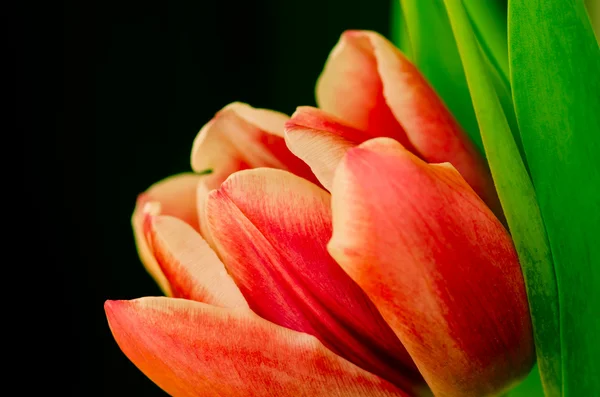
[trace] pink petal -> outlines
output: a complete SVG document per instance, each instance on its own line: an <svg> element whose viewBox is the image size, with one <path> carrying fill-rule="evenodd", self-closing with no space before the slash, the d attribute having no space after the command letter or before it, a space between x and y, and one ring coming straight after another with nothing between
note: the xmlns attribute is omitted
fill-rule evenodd
<svg viewBox="0 0 600 397"><path fill-rule="evenodd" d="M194 300L222 307L244 307L248 306L240 291L226 271L223 265L214 252L196 231L187 224L176 218L168 216L148 216L145 225L146 235L155 258L171 287L172 296Z"/></svg>
<svg viewBox="0 0 600 397"><path fill-rule="evenodd" d="M375 32L361 31L348 31L343 34L338 44L332 52L317 85L317 98L321 108L363 130L386 131L391 128L398 130L400 125L406 137L401 139L391 134L379 134L376 136L388 136L396 139L415 154L430 163L450 162L473 188L497 213L502 213L489 170L484 160L430 85L411 62L386 39Z"/></svg>
<svg viewBox="0 0 600 397"><path fill-rule="evenodd" d="M354 363L408 390L422 385L422 381L402 345L365 294L344 272L327 253L326 244L331 235L330 195L315 185L288 172L270 169L256 169L233 174L218 190L211 193L207 203L207 222L224 264L236 282L254 312L266 319L282 326L313 335L334 352Z"/></svg>
<svg viewBox="0 0 600 397"><path fill-rule="evenodd" d="M136 366L166 392L175 397L207 396L214 395L231 397L310 396L407 396L399 390L385 381L357 367L329 351L312 336L282 328L260 318L248 310L238 309L224 309L197 302L168 298L144 298L131 301L107 301L105 305L106 314L113 334L121 349Z"/></svg>
<svg viewBox="0 0 600 397"><path fill-rule="evenodd" d="M211 184L218 186L231 174L239 170L261 167L267 167L287 170L305 178L314 180L314 176L306 165L289 151L283 138L284 124L288 120L288 116L277 112L264 109L256 109L241 103L233 103L220 110L215 117L201 129L194 142L191 158L192 168L198 172L212 169Z"/></svg>
<svg viewBox="0 0 600 397"><path fill-rule="evenodd" d="M349 150L337 171L333 184L332 199L334 233L328 247L331 254L344 269L363 289L377 306L409 352L435 395L470 396L492 395L528 374L534 360L534 349L527 299L518 258L509 235L498 220L451 165L427 165L393 140L378 138Z"/></svg>
<svg viewBox="0 0 600 397"><path fill-rule="evenodd" d="M334 171L348 149L368 140L370 136L366 133L346 125L340 120L318 109L310 107L299 107L285 126L285 138L290 151L309 165L319 181L326 189L330 190Z"/></svg>
<svg viewBox="0 0 600 397"><path fill-rule="evenodd" d="M139 197L131 220L138 252L145 267L166 295L171 295L171 289L168 282L148 245L144 232L144 220L148 214L161 214L168 215L178 218L187 223L197 230L199 229L196 205L196 190L202 176L189 173L184 173L167 178L153 185L143 194Z"/></svg>

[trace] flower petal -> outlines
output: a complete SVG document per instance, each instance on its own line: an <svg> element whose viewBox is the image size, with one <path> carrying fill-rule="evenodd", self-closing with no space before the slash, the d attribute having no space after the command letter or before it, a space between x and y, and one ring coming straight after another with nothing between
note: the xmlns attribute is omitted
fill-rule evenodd
<svg viewBox="0 0 600 397"><path fill-rule="evenodd" d="M196 195L196 202L201 235L213 250L216 250L207 222L206 215L206 202L208 198L208 194L213 190L218 188L222 182L221 177L209 175L198 184Z"/></svg>
<svg viewBox="0 0 600 397"><path fill-rule="evenodd" d="M138 197L137 203L131 220L136 244L140 258L145 267L166 295L171 295L171 289L168 282L148 245L144 231L144 221L148 214L156 215L161 214L173 216L182 220L197 230L199 229L198 218L196 207L196 190L202 176L190 173L184 173L169 177L153 185L144 193Z"/></svg>
<svg viewBox="0 0 600 397"><path fill-rule="evenodd" d="M232 397L303 396L407 396L389 383L357 367L329 351L313 337L277 326L244 309L224 309L197 302L168 298L144 298L131 301L106 301L105 308L111 330L121 349L136 366L166 392L175 397L183 397L215 395Z"/></svg>
<svg viewBox="0 0 600 397"><path fill-rule="evenodd" d="M220 185L229 175L239 170L261 167L267 167L287 170L310 180L314 180L314 176L306 165L292 154L287 147L283 137L284 125L289 116L277 112L264 109L256 109L241 103L233 103L220 110L213 119L202 128L194 141L191 158L192 168L199 173L208 169L212 170L212 184Z"/></svg>
<svg viewBox="0 0 600 397"><path fill-rule="evenodd" d="M288 172L270 169L256 169L234 173L218 189L210 194L207 204L207 222L223 262L244 295L253 311L262 317L279 325L313 335L334 352L354 363L408 390L416 385L423 386L422 380L402 345L365 294L344 272L327 253L326 244L331 234L330 195L315 185Z"/></svg>
<svg viewBox="0 0 600 397"><path fill-rule="evenodd" d="M340 120L318 109L310 107L299 107L285 126L285 140L291 152L308 164L320 182L326 189L330 190L334 172L347 150L371 138L367 133L346 125Z"/></svg>
<svg viewBox="0 0 600 397"><path fill-rule="evenodd" d="M248 306L240 291L226 271L223 265L215 253L195 230L191 226L176 218L168 216L148 216L145 225L146 235L155 258L171 287L172 296L194 300L222 307L244 307Z"/></svg>
<svg viewBox="0 0 600 397"><path fill-rule="evenodd" d="M518 259L510 237L502 225L451 165L427 165L392 139L378 138L349 150L336 172L332 191L333 235L328 247L330 253L371 298L407 349L435 395L482 396L497 392L528 374L534 360L534 347L526 294Z"/></svg>
<svg viewBox="0 0 600 397"><path fill-rule="evenodd" d="M324 69L317 82L316 93L319 108L343 120L354 128L367 132L373 137L385 136L393 138L408 146L409 144L405 131L396 119L389 107L384 96L383 85L379 74L377 60L367 40L355 40L352 32L345 32L339 42L330 54Z"/></svg>
<svg viewBox="0 0 600 397"><path fill-rule="evenodd" d="M348 31L343 34L338 44L332 52L317 85L317 97L320 107L356 127L363 130L394 128L400 125L406 137L402 140L390 134L378 134L394 138L415 154L430 163L450 162L487 204L499 214L501 209L487 164L453 117L439 97L413 64L385 38L375 32L361 31ZM393 115L393 123L383 108Z"/></svg>

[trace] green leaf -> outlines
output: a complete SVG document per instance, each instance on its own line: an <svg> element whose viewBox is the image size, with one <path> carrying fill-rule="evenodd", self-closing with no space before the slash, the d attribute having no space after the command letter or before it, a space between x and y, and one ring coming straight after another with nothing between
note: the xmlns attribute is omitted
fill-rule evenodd
<svg viewBox="0 0 600 397"><path fill-rule="evenodd" d="M513 104L509 76L507 30L507 14L506 3L497 1L463 0L464 6L472 23L473 29L487 61L492 81L516 143L523 158L524 154Z"/></svg>
<svg viewBox="0 0 600 397"><path fill-rule="evenodd" d="M525 166L527 170L528 168L523 149L517 120L514 107L510 85L503 79L495 68L488 60L489 75L501 105L509 126L511 132Z"/></svg>
<svg viewBox="0 0 600 397"><path fill-rule="evenodd" d="M411 44L405 20L400 5L400 0L392 0L391 13L392 11L391 28L391 41L395 43L398 48L411 60L413 57L412 44Z"/></svg>
<svg viewBox="0 0 600 397"><path fill-rule="evenodd" d="M509 82L508 52L507 31L507 15L506 4L496 1L464 0L463 2L471 20L477 37L487 57L500 75L500 77L508 86Z"/></svg>
<svg viewBox="0 0 600 397"><path fill-rule="evenodd" d="M485 149L492 174L519 257L525 281L532 320L538 361L545 390L548 396L560 395L561 383L560 367L561 359L560 343L559 312L556 279L550 250L535 192L505 115L479 45L473 31L467 14L460 0L445 0L448 13L466 75Z"/></svg>
<svg viewBox="0 0 600 397"><path fill-rule="evenodd" d="M537 365L535 365L526 379L506 394L509 397L544 397L544 392L540 377L539 371Z"/></svg>
<svg viewBox="0 0 600 397"><path fill-rule="evenodd" d="M586 5L591 22L595 31L597 40L600 39L600 1L596 0L586 0Z"/></svg>
<svg viewBox="0 0 600 397"><path fill-rule="evenodd" d="M395 21L400 22L404 20L412 51L407 56L411 59L432 85L482 154L484 154L482 143L463 69L444 6L441 0L397 0L401 5L401 12L402 16L394 15ZM402 49L406 46L400 41L395 42Z"/></svg>
<svg viewBox="0 0 600 397"><path fill-rule="evenodd" d="M598 395L600 388L600 268L600 159L600 50L582 1L566 1L529 0L509 2L509 58L514 101L523 144L554 259L560 304L563 392L565 396L581 397Z"/></svg>

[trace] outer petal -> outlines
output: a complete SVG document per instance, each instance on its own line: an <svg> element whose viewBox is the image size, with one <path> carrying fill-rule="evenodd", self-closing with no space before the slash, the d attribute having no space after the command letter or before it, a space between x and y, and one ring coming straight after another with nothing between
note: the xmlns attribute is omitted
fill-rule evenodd
<svg viewBox="0 0 600 397"><path fill-rule="evenodd" d="M534 347L526 295L520 267L509 235L491 212L450 165L428 165L411 154L396 142L386 139L375 139L349 150L336 173L332 194L334 232L328 251L372 299L405 346L435 394L442 396L485 396L499 391L528 374L534 360Z"/></svg>
<svg viewBox="0 0 600 397"><path fill-rule="evenodd" d="M281 113L263 109L256 109L241 103L232 103L224 108L208 123L201 130L194 141L191 158L192 168L198 172L210 169L212 172L210 184L217 186L231 174L239 170L261 167L267 167L287 170L303 177L314 180L314 176L306 165L289 151L283 137L284 125L289 117Z"/></svg>
<svg viewBox="0 0 600 397"><path fill-rule="evenodd" d="M224 264L240 288L253 311L262 317L282 326L314 335L336 353L362 367L393 382L407 390L422 380L402 345L365 294L344 272L327 253L326 245L331 235L330 195L309 182L284 171L268 169L257 169L235 173L219 189L210 194L207 205L208 224Z"/></svg>
<svg viewBox="0 0 600 397"><path fill-rule="evenodd" d="M394 125L382 109L387 108L404 130L410 145L390 134L378 134L395 138L414 153L430 163L450 162L488 205L499 214L501 209L487 165L436 93L412 63L386 39L377 33L365 31L348 31L343 34L340 41L331 54L317 85L317 99L321 108L363 130L370 130L387 125Z"/></svg>
<svg viewBox="0 0 600 397"><path fill-rule="evenodd" d="M311 336L279 327L260 318L248 310L238 309L223 309L197 302L167 298L144 298L133 301L107 301L105 307L111 329L119 346L138 368L173 397L204 396L252 397L283 396L405 396L402 392L387 382L357 367L332 353Z"/></svg>
<svg viewBox="0 0 600 397"><path fill-rule="evenodd" d="M190 173L184 173L167 178L153 185L143 194L139 196L131 221L138 252L145 267L166 295L171 295L171 289L168 282L149 247L144 232L144 220L148 214L161 214L173 216L182 220L198 230L199 226L196 205L196 192L197 186L202 176Z"/></svg>
<svg viewBox="0 0 600 397"><path fill-rule="evenodd" d="M291 152L308 164L320 182L326 189L330 190L334 171L348 149L368 140L371 136L366 133L346 125L340 120L318 109L310 107L299 107L285 126L285 140Z"/></svg>
<svg viewBox="0 0 600 397"><path fill-rule="evenodd" d="M185 298L223 307L244 307L248 306L240 291L226 271L223 265L214 252L202 238L193 228L177 218L166 216L148 216L145 225L146 236L152 251L163 273L168 280L174 297Z"/></svg>

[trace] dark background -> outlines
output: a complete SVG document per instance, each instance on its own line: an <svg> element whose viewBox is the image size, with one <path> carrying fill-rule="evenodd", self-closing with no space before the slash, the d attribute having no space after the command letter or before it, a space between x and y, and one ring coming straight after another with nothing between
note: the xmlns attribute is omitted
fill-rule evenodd
<svg viewBox="0 0 600 397"><path fill-rule="evenodd" d="M46 392L78 396L158 396L165 395L127 360L111 337L102 306L106 299L126 299L161 294L138 260L129 224L136 196L154 182L174 173L189 170L190 146L198 130L223 106L237 99L258 107L272 108L290 114L299 105L314 105L314 84L328 54L345 29L371 29L389 35L389 0L366 2L361 0L241 1L196 0L184 2L119 1L65 2L61 4L13 4L7 13L10 65L14 65L9 81L16 95L10 112L17 123L7 136L24 138L21 157L25 173L22 194L16 196L28 217L27 260L36 267L28 275L51 290L41 295L33 316L35 337L34 354L25 357L27 370L36 375L27 387L41 386Z"/></svg>

